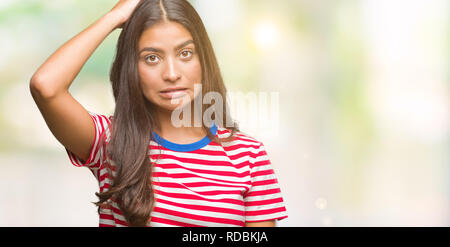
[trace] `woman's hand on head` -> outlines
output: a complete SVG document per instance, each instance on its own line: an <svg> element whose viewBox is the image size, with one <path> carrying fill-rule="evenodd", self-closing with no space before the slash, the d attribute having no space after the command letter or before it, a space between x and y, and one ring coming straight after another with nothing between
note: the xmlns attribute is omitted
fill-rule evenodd
<svg viewBox="0 0 450 247"><path fill-rule="evenodd" d="M116 28L122 28L124 23L127 22L130 17L137 6L141 1L142 0L119 0L116 4L109 12L110 14L115 15L118 19L119 23Z"/></svg>

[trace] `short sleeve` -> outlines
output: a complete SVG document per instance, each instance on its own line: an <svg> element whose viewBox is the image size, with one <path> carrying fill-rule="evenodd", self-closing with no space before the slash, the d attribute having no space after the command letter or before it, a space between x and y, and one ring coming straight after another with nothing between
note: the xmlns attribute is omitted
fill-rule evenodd
<svg viewBox="0 0 450 247"><path fill-rule="evenodd" d="M285 207L280 188L271 163L266 152L264 145L261 142L259 146L255 151L251 160L250 165L251 187L244 197L245 213L245 222L255 222L273 220L280 220L288 217L286 208Z"/></svg>
<svg viewBox="0 0 450 247"><path fill-rule="evenodd" d="M104 152L105 152L103 143L105 138L101 138L103 133L106 131L109 133L108 127L109 127L111 119L103 115L96 114L91 112L87 112L90 114L91 118L94 123L95 127L95 137L93 145L90 152L89 158L84 162L72 152L66 148L66 151L72 164L78 167L87 167L93 170L99 169L104 156Z"/></svg>

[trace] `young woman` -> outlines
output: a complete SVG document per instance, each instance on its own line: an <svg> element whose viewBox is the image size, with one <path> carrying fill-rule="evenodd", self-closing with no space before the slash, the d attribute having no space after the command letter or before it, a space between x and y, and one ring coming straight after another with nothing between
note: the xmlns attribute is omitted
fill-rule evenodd
<svg viewBox="0 0 450 247"><path fill-rule="evenodd" d="M76 166L89 168L99 182L100 192L95 194L100 198L97 203L101 226L275 226L275 220L286 218L287 214L275 174L262 143L239 131L236 126L227 127L219 120L230 119L226 111L214 104L202 104L199 111L202 116L211 106L215 113L213 122L201 121L200 125L188 125L176 126L172 120L175 109L194 109L195 99L212 91L223 98L226 106L226 91L213 50L202 21L192 6L185 0L120 0L114 7L98 20L58 49L33 75L30 84L31 93L50 130L61 144L65 147L71 162ZM88 111L73 98L68 90L72 82L88 59L101 42L116 28L122 28L117 47L117 51L110 75L115 103L115 111L111 117ZM191 120L196 116L194 111L183 111Z"/></svg>

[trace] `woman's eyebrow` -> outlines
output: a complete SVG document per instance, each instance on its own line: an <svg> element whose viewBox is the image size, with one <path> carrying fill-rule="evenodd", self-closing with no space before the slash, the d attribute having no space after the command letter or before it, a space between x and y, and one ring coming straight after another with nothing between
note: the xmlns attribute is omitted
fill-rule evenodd
<svg viewBox="0 0 450 247"><path fill-rule="evenodd" d="M144 47L139 53L139 54L145 51L153 52L164 53L164 51L158 48L150 47ZM185 46L187 46L187 45L195 42L192 40L188 40L178 45L174 48L174 50L178 50Z"/></svg>

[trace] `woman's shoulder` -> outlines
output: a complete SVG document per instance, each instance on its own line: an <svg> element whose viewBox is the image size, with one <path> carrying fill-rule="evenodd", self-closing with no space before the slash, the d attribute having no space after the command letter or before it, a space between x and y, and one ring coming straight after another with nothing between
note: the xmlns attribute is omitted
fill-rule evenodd
<svg viewBox="0 0 450 247"><path fill-rule="evenodd" d="M113 119L113 115L109 114L103 114L91 111L88 111L88 112L94 120L95 121L102 121L110 125Z"/></svg>
<svg viewBox="0 0 450 247"><path fill-rule="evenodd" d="M262 142L257 139L252 135L239 130L233 133L233 138L230 138L230 140L224 141L220 144L225 152L229 155L236 157L240 157L238 158L248 157L243 159L249 161L248 165L251 169L255 164L266 164L270 163L269 158L267 154L264 146ZM232 131L229 129L218 127L218 131L217 136L220 138L225 138L229 137Z"/></svg>
<svg viewBox="0 0 450 247"><path fill-rule="evenodd" d="M261 141L257 140L256 138L249 134L244 132L240 130L233 133L233 138L232 138L228 141L222 142L227 146L237 145L240 146L254 148L258 148L263 145ZM231 137L232 130L227 128L222 127L218 127L217 131L217 135L219 139Z"/></svg>
<svg viewBox="0 0 450 247"><path fill-rule="evenodd" d="M107 114L103 114L90 111L88 111L95 125L97 135L100 136L104 134L105 134L106 140L108 143L110 136L110 135L111 129L110 131L111 124L113 120L113 115Z"/></svg>

